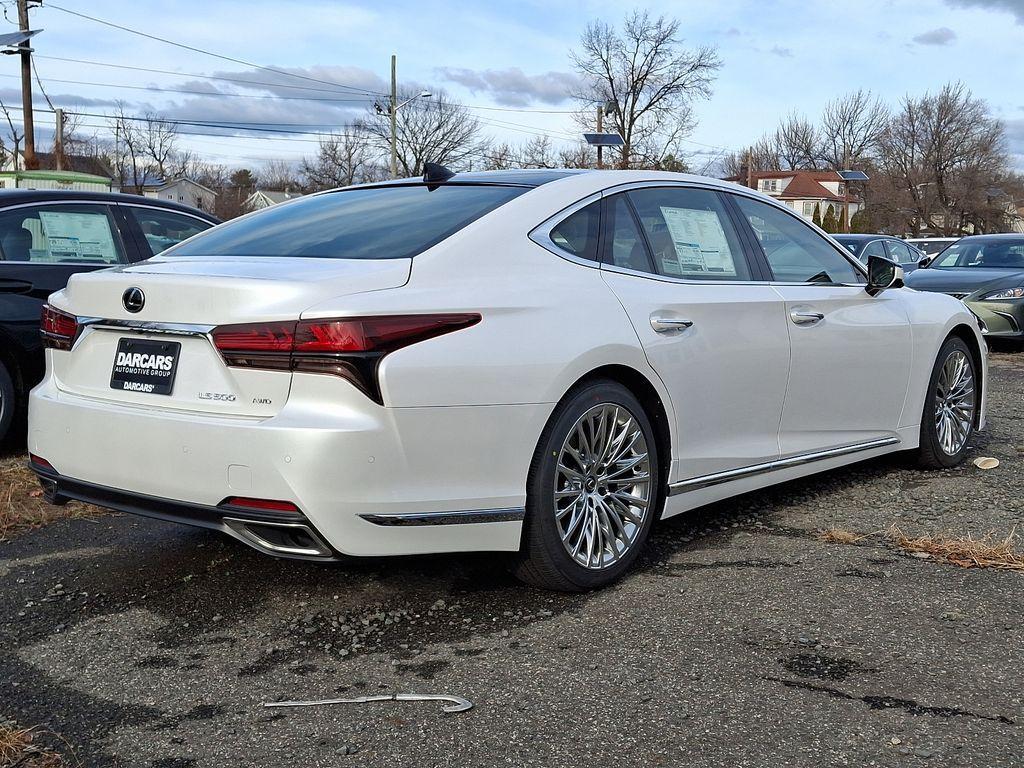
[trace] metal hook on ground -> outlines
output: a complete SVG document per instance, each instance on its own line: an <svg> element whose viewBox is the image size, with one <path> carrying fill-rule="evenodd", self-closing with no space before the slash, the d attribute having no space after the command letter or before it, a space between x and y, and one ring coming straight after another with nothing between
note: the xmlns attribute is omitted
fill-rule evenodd
<svg viewBox="0 0 1024 768"><path fill-rule="evenodd" d="M437 701L452 702L448 705L441 708L445 713L455 713L467 711L473 707L473 703L464 698L452 695L434 694L396 693L397 694L376 695L348 698L302 701L290 701L268 702L264 703L264 707L298 707L343 704L357 704L390 701Z"/></svg>

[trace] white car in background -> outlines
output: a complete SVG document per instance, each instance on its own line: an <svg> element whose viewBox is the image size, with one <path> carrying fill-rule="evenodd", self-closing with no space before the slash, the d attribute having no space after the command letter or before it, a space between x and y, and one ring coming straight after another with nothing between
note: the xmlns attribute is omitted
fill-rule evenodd
<svg viewBox="0 0 1024 768"><path fill-rule="evenodd" d="M932 259L951 245L961 239L956 237L924 237L922 238L908 238L904 241L917 248L928 257Z"/></svg>
<svg viewBox="0 0 1024 768"><path fill-rule="evenodd" d="M951 296L902 290L900 267L876 257L866 266L772 198L713 179L646 171L530 171L454 174L430 164L425 177L331 191L270 208L215 228L138 265L74 276L46 310L47 374L31 395L29 458L50 500L80 499L113 509L219 529L268 554L310 559L484 550L518 552L516 573L532 583L563 590L589 590L619 577L635 559L656 520L747 491L895 451L915 450L925 467L948 467L962 461L974 430L984 425L986 350L975 316Z"/></svg>

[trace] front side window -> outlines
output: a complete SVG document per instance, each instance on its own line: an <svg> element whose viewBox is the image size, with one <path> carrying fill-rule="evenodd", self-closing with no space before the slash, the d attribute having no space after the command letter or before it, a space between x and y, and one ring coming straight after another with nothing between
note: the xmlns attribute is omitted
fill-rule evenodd
<svg viewBox="0 0 1024 768"><path fill-rule="evenodd" d="M754 231L773 273L775 280L782 282L813 283L862 283L865 279L842 254L801 220L772 205L743 196L735 195L734 199Z"/></svg>
<svg viewBox="0 0 1024 768"><path fill-rule="evenodd" d="M743 252L722 200L717 194L709 190L679 187L641 188L627 193L634 205L651 248L656 271L664 276L688 279L724 280L750 280L750 274Z"/></svg>
<svg viewBox="0 0 1024 768"><path fill-rule="evenodd" d="M130 206L125 208L140 227L145 241L144 250L149 249L145 256L153 256L176 244L213 226L208 222L185 215L163 210Z"/></svg>
<svg viewBox="0 0 1024 768"><path fill-rule="evenodd" d="M101 205L48 205L17 208L0 212L0 258L6 261L41 263L118 264L125 261L116 226L107 208Z"/></svg>
<svg viewBox="0 0 1024 768"><path fill-rule="evenodd" d="M618 194L609 199L609 221L606 238L605 261L615 266L641 272L653 272L647 249L629 205L624 195Z"/></svg>
<svg viewBox="0 0 1024 768"><path fill-rule="evenodd" d="M1024 238L960 240L942 251L929 268L945 269L954 268L987 268L1024 269Z"/></svg>
<svg viewBox="0 0 1024 768"><path fill-rule="evenodd" d="M874 256L888 259L892 258L886 251L886 247L882 240L874 240L867 244L864 248L859 257L862 262L866 263L869 257Z"/></svg>
<svg viewBox="0 0 1024 768"><path fill-rule="evenodd" d="M570 254L579 258L595 261L599 259L598 251L601 214L601 201L598 200L573 213L550 230L549 237L556 246Z"/></svg>
<svg viewBox="0 0 1024 768"><path fill-rule="evenodd" d="M167 251L167 257L217 256L377 259L410 258L430 248L484 215L527 191L527 187L446 184L430 186L422 184L404 184L395 186L356 188L309 196L281 206L274 206L214 228Z"/></svg>
<svg viewBox="0 0 1024 768"><path fill-rule="evenodd" d="M910 249L906 244L892 240L886 241L886 246L889 251L889 257L898 263L902 264L906 264L914 262L918 260Z"/></svg>

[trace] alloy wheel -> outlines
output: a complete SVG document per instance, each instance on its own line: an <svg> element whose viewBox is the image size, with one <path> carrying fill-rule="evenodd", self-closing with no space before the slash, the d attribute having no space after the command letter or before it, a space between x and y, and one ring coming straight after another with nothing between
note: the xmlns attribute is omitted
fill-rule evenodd
<svg viewBox="0 0 1024 768"><path fill-rule="evenodd" d="M966 445L973 423L976 404L974 378L971 364L966 354L960 350L955 350L945 359L937 381L935 401L935 423L939 446L946 455L954 456Z"/></svg>
<svg viewBox="0 0 1024 768"><path fill-rule="evenodd" d="M650 512L652 496L652 475L647 443L643 431L636 419L624 406L604 402L587 410L569 431L558 454L553 493L557 529L565 549L575 562L589 569L599 570L613 565L620 560L633 545Z"/></svg>

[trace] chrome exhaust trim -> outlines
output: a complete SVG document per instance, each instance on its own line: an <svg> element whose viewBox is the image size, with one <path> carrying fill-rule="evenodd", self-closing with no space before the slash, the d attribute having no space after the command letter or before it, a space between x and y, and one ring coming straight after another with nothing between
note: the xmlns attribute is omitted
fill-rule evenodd
<svg viewBox="0 0 1024 768"><path fill-rule="evenodd" d="M333 551L310 526L300 523L261 521L225 517L221 520L229 533L250 546L266 554L288 556L316 557L330 559L334 556Z"/></svg>

